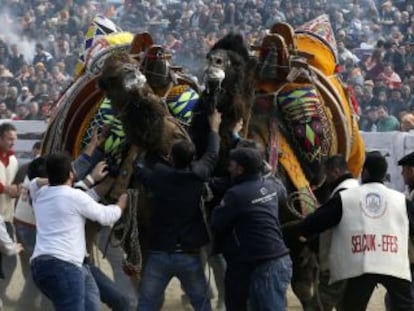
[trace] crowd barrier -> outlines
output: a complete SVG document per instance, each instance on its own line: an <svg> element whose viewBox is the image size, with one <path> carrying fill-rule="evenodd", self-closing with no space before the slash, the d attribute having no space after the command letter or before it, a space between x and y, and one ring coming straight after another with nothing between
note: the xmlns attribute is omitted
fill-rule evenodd
<svg viewBox="0 0 414 311"><path fill-rule="evenodd" d="M397 163L400 158L414 150L414 133L398 132L383 132L379 133L375 132L361 132L365 142L366 150L370 151L377 150L386 156L389 166L388 185L397 190L402 191L405 189L403 180L401 174L401 167L399 167ZM35 142L41 140L43 134L46 130L48 122L40 120L26 121L4 120L0 120L0 123L6 122L10 122L16 127L18 135L18 139L15 146L15 151L20 163L22 164L30 160L32 147Z"/></svg>
<svg viewBox="0 0 414 311"><path fill-rule="evenodd" d="M407 154L414 151L414 132L365 132L361 132L365 143L365 147L367 151L372 151L376 150L385 155L389 166L388 173L387 184L394 189L401 191L405 190L404 182L401 173L401 168L398 164L398 160Z"/></svg>

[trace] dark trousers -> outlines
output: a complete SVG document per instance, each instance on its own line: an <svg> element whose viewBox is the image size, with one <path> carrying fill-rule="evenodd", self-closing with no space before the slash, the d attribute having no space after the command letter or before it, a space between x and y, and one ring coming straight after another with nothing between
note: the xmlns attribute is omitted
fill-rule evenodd
<svg viewBox="0 0 414 311"><path fill-rule="evenodd" d="M412 310L413 298L411 295L411 289L409 281L390 276L375 274L364 274L358 277L348 279L344 297L344 311L362 311L366 310L369 300L376 285L381 284L387 289L392 303L391 310L405 311Z"/></svg>
<svg viewBox="0 0 414 311"><path fill-rule="evenodd" d="M227 262L227 268L225 278L225 303L227 311L267 310L284 310L286 303L285 297L287 288L291 280L292 272L292 263L289 255L274 259L270 259L259 263L243 263Z"/></svg>
<svg viewBox="0 0 414 311"><path fill-rule="evenodd" d="M247 311L247 306L249 294L250 283L251 275L254 267L250 264L242 263L227 262L227 268L225 276L225 303L227 311Z"/></svg>

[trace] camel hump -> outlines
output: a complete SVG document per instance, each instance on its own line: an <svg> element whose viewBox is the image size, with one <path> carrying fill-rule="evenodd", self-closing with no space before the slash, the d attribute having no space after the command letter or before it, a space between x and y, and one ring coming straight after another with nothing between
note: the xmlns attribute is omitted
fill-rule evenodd
<svg viewBox="0 0 414 311"><path fill-rule="evenodd" d="M260 80L267 81L267 80L280 81L285 81L290 69L289 60L289 52L286 43L284 39L281 35L277 34L269 34L264 37L260 50L259 54L259 58L261 65L261 70L259 74Z"/></svg>
<svg viewBox="0 0 414 311"><path fill-rule="evenodd" d="M297 49L296 44L294 38L294 30L292 26L286 23L282 22L278 22L271 27L270 32L270 33L275 34L277 34L284 38L284 42L285 41L289 51L296 51Z"/></svg>

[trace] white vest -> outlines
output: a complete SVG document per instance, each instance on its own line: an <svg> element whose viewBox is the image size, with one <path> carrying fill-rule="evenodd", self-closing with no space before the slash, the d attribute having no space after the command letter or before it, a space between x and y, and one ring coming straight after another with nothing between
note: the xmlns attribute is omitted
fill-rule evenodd
<svg viewBox="0 0 414 311"><path fill-rule="evenodd" d="M328 230L321 233L319 237L319 263L321 271L329 271L329 261L328 259L329 255L332 236L332 230ZM348 178L341 182L332 192L329 198L332 198L338 191L342 191L348 189L354 188L359 186L358 180L353 178Z"/></svg>
<svg viewBox="0 0 414 311"><path fill-rule="evenodd" d="M11 185L17 173L18 169L18 163L16 158L13 154L9 159L9 163L6 168L0 160L0 182L4 185ZM0 194L0 215L4 217L4 221L9 222L13 221L13 215L14 209L15 199L10 198L8 195L3 193L4 194Z"/></svg>
<svg viewBox="0 0 414 311"><path fill-rule="evenodd" d="M331 251L329 258L330 275L332 282L359 276L366 273L386 275L411 281L410 268L408 257L409 222L406 207L405 196L401 193L390 189L379 183L368 183L358 187L340 192L342 203L342 217L340 223L332 231Z"/></svg>

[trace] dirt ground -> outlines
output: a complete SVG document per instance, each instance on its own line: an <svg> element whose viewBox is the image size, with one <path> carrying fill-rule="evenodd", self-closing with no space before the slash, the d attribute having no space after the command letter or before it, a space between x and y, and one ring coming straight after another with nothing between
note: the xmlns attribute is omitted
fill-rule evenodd
<svg viewBox="0 0 414 311"><path fill-rule="evenodd" d="M181 300L182 291L181 291L178 280L174 279L169 285L166 294L166 298L163 310L170 311L185 310L182 305ZM7 290L7 296L12 300L16 300L19 296L23 285L22 281L23 281L20 269L17 269L14 274L11 284ZM383 302L383 298L385 292L384 288L380 287L375 290L375 291L370 301L368 310L373 311L381 311L385 310ZM288 311L302 310L299 302L293 294L291 290L288 291ZM105 260L101 260L101 268L109 274L107 275L112 275L112 272ZM3 311L31 311L29 310L16 310L16 308L10 307L6 307ZM212 300L213 308L216 304L216 300ZM215 288L213 279L211 280L213 289ZM109 310L103 307L102 310ZM17 266L20 267L20 261Z"/></svg>
<svg viewBox="0 0 414 311"><path fill-rule="evenodd" d="M169 286L167 290L167 297L165 307L163 310L168 311L173 311L182 310L182 306L180 298L181 292L178 281L174 280ZM373 297L372 295L367 311L385 311L383 300L384 301L385 288L379 286L374 292ZM288 311L296 311L303 310L298 300L294 295L290 288L288 294ZM216 302L217 301L213 300L212 305L214 307Z"/></svg>

